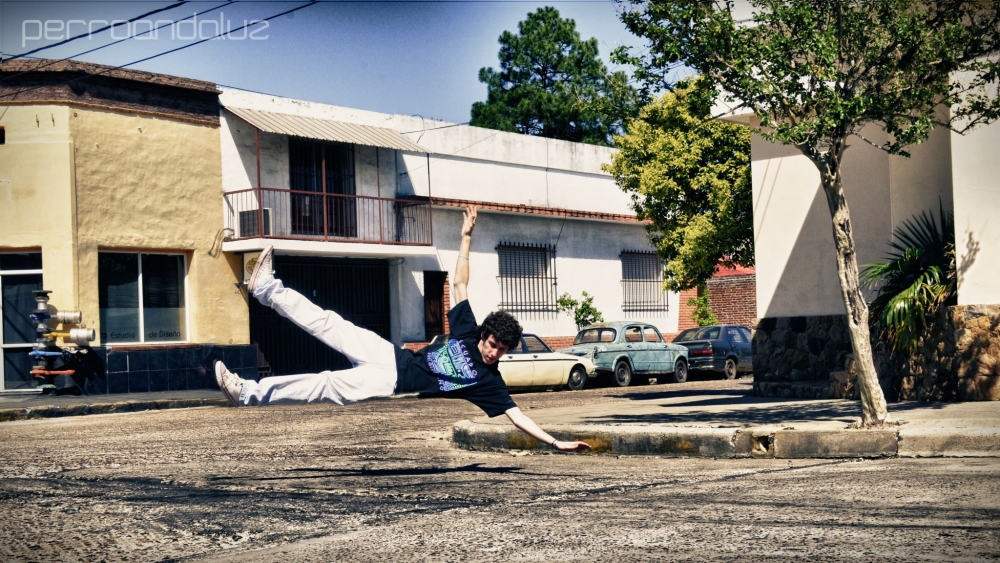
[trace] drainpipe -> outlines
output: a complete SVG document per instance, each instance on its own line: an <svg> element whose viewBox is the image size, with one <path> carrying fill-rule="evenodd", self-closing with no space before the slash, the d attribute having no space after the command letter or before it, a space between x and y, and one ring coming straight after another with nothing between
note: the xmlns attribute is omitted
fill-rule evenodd
<svg viewBox="0 0 1000 563"><path fill-rule="evenodd" d="M258 207L257 211L258 217L258 235L262 238L264 235L264 222L261 189L261 165L260 142L260 132L259 128L255 127L255 141L256 163L256 174L257 178L256 189L256 195Z"/></svg>
<svg viewBox="0 0 1000 563"><path fill-rule="evenodd" d="M379 157L380 149L376 145L376 168L377 190L378 196L377 201L378 207L380 244L384 244L383 232L384 228L382 214L382 203L380 183L380 162Z"/></svg>
<svg viewBox="0 0 1000 563"><path fill-rule="evenodd" d="M426 153L428 184L428 207L429 213L430 245L433 246L433 211L431 193L431 184L430 161L430 154Z"/></svg>

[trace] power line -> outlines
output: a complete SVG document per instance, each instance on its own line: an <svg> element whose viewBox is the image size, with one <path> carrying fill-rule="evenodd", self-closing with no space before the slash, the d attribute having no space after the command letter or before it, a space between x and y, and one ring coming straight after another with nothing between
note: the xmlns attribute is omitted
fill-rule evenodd
<svg viewBox="0 0 1000 563"><path fill-rule="evenodd" d="M235 3L240 0L229 0L228 2L178 20L171 21L154 29L151 29L135 35L131 34L127 37L62 59L41 59L49 61L47 63L40 65L30 71L25 71L4 77L0 77L0 83L5 81L30 72L34 72L54 64L71 60L91 53L155 31L178 23L225 7ZM17 57L36 59L36 57L29 57L26 53Z"/></svg>
<svg viewBox="0 0 1000 563"><path fill-rule="evenodd" d="M96 31L89 32L85 34L81 34L50 45L43 46L21 54L12 56L9 60L25 57L41 51L66 44L86 36L88 37L94 33L99 33L112 28L120 24L112 24ZM178 7L188 2L188 0L182 0L174 4L139 15L127 21L126 23L131 23L142 18Z"/></svg>
<svg viewBox="0 0 1000 563"><path fill-rule="evenodd" d="M112 71L121 69L169 54L209 41L231 33L235 30L231 29L215 35L177 48L162 52L118 66L110 67L99 72L89 74L52 85L43 85L19 90L11 94L0 95L0 99L9 97L13 98L22 93L46 87L65 85L92 77L102 75ZM255 20L240 27L235 29L236 31L286 15L309 7L318 3L318 0L312 0L306 4L259 20Z"/></svg>

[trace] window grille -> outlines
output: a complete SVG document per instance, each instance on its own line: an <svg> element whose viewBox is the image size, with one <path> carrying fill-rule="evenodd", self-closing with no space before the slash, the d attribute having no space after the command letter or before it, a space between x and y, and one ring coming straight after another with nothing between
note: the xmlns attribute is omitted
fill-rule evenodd
<svg viewBox="0 0 1000 563"><path fill-rule="evenodd" d="M515 312L545 314L556 314L557 280L554 259L555 249L548 245L539 245L501 242L496 248L499 262L500 309Z"/></svg>
<svg viewBox="0 0 1000 563"><path fill-rule="evenodd" d="M669 310L665 292L663 288L663 265L655 252L623 251L620 256L622 266L623 312L661 312Z"/></svg>

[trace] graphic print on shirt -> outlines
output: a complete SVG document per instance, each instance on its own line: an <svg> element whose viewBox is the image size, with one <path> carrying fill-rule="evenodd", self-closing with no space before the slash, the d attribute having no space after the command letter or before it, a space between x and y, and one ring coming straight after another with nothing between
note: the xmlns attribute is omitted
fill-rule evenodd
<svg viewBox="0 0 1000 563"><path fill-rule="evenodd" d="M468 351L462 341L455 339L450 339L447 344L438 349L427 353L427 362L432 372L438 375L439 387L441 391L451 391L476 384L478 373L474 368Z"/></svg>

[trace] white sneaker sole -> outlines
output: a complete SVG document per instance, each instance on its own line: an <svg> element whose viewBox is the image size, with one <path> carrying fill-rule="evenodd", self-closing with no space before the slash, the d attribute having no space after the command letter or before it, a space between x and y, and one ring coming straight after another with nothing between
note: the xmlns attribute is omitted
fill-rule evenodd
<svg viewBox="0 0 1000 563"><path fill-rule="evenodd" d="M223 375L225 368L221 361L217 361L215 364L215 375L220 389L233 407L239 407L240 405L238 398L233 397L224 383Z"/></svg>
<svg viewBox="0 0 1000 563"><path fill-rule="evenodd" d="M255 290L258 280L264 270L263 265L265 263L265 259L271 256L273 252L273 245L267 245L261 252L257 259L254 269L248 282L248 290L252 295ZM268 272L268 274L272 274L274 272Z"/></svg>

